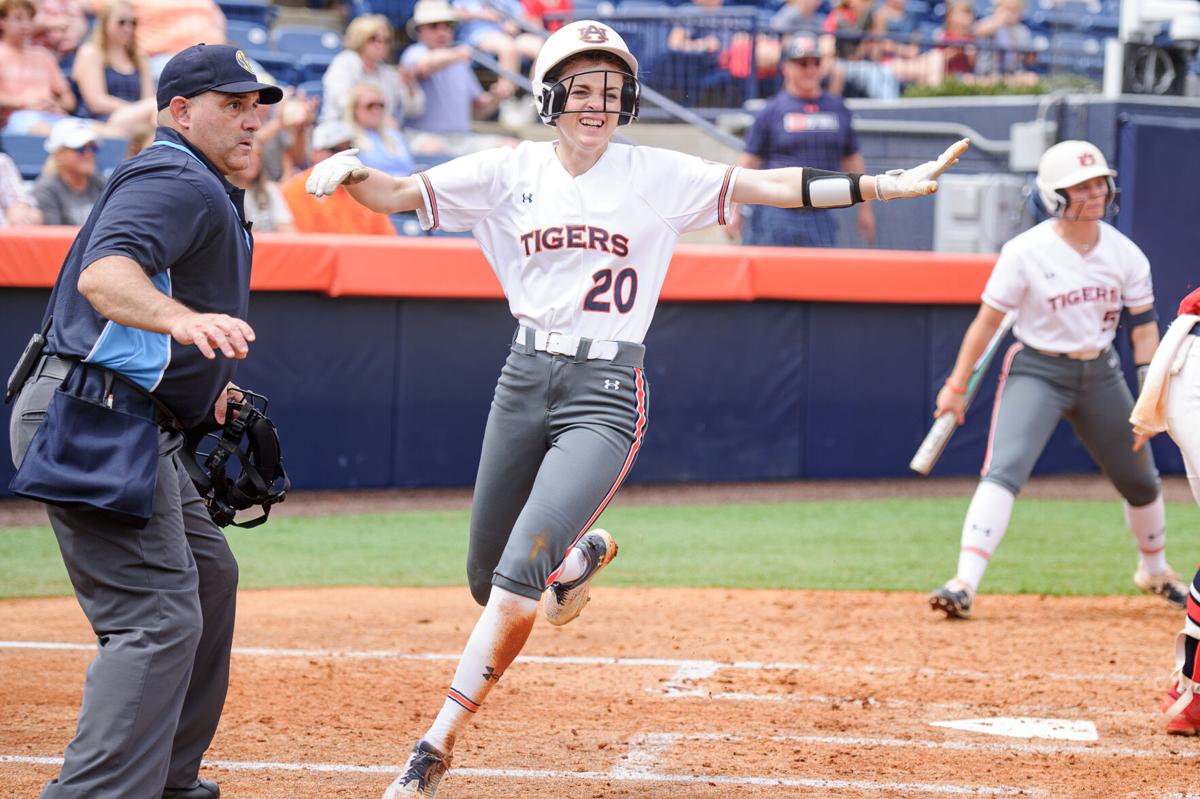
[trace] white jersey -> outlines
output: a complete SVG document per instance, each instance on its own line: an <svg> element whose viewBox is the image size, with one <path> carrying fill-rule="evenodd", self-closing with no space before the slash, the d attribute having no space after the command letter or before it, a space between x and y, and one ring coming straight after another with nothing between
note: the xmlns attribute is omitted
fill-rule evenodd
<svg viewBox="0 0 1200 799"><path fill-rule="evenodd" d="M737 169L666 149L610 143L598 162L584 174L573 178L559 162L553 142L525 142L514 148L501 148L468 155L418 173L425 204L417 213L425 229L471 230L501 284L515 318L529 328L584 337L642 343L651 321L679 234L729 221Z"/></svg>
<svg viewBox="0 0 1200 799"><path fill-rule="evenodd" d="M1048 220L1006 242L982 294L983 302L1003 312L1017 312L1014 333L1017 339L1034 349L1060 353L1107 348L1113 341L1122 309L1152 304L1154 297L1149 261L1136 244L1109 224L1100 221L1099 241L1092 251L1082 256L1056 233L1053 220Z"/></svg>

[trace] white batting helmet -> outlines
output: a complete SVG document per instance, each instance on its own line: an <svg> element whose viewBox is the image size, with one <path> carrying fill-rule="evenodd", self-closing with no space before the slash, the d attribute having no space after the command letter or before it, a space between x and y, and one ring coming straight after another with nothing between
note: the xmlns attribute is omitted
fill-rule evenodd
<svg viewBox="0 0 1200 799"><path fill-rule="evenodd" d="M1118 173L1109 167L1104 155L1097 147L1089 142L1077 140L1067 140L1054 145L1044 152L1039 161L1036 183L1039 197L1047 212L1054 216L1062 216L1068 205L1066 189L1096 177L1106 176L1109 188L1109 203L1115 198L1116 191L1113 179Z"/></svg>
<svg viewBox="0 0 1200 799"><path fill-rule="evenodd" d="M591 20L580 20L564 26L551 35L543 44L535 62L532 77L532 96L542 122L548 125L556 125L555 121L565 110L568 87L561 80L547 79L559 64L571 57L586 52L598 51L614 55L629 67L627 73L614 70L597 70L608 75L621 76L622 84L618 125L625 125L637 118L640 108L641 87L637 79L638 63L620 35L606 24Z"/></svg>

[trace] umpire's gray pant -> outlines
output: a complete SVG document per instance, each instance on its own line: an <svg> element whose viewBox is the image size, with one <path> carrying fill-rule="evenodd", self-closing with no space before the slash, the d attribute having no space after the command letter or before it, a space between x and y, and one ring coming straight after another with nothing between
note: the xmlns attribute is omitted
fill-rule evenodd
<svg viewBox="0 0 1200 799"><path fill-rule="evenodd" d="M238 574L237 564L221 531L214 524L179 459L180 436L162 434L153 516L144 530L124 525L99 512L46 506L76 596L98 640L98 653L88 668L75 736L67 747L61 773L44 787L43 799L159 799L165 787L185 787L195 783L203 755L215 734L226 696ZM9 435L13 460L18 467L61 379L46 375L27 383L14 405Z"/></svg>

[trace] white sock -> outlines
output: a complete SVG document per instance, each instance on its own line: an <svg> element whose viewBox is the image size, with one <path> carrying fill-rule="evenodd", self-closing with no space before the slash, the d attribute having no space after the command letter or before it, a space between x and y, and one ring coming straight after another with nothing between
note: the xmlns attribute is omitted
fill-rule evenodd
<svg viewBox="0 0 1200 799"><path fill-rule="evenodd" d="M961 538L961 544L957 574L957 578L968 584L972 591L976 591L992 555L1005 535L1015 501L1015 495L1007 489L994 482L981 481L976 490L965 518Z"/></svg>
<svg viewBox="0 0 1200 799"><path fill-rule="evenodd" d="M1165 527L1165 507L1161 492L1157 498L1147 505L1136 507L1124 503L1126 521L1138 547L1141 566L1145 572L1156 575L1166 572L1168 567L1165 557L1166 532Z"/></svg>
<svg viewBox="0 0 1200 799"><path fill-rule="evenodd" d="M587 561L581 548L577 545L572 547L564 558L562 566L555 580L562 583L569 583L582 575L586 567Z"/></svg>
<svg viewBox="0 0 1200 799"><path fill-rule="evenodd" d="M459 733L482 704L490 691L523 647L536 619L538 601L493 586L489 600L471 634L461 657L451 686L439 714L422 739L444 754L449 754Z"/></svg>

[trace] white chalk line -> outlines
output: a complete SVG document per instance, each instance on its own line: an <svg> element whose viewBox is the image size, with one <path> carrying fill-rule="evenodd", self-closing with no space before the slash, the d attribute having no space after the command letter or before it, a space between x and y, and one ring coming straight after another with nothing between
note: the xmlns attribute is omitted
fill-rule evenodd
<svg viewBox="0 0 1200 799"><path fill-rule="evenodd" d="M879 666L867 664L851 666L808 662L721 661L692 659L520 655L517 659L522 662L561 665L601 665L674 668L687 673L676 675L675 679L691 679L695 676L709 676L720 670L782 671L802 671L856 675L895 675L940 678L949 677L1007 682L1036 679L1040 681L1134 683L1147 682L1147 677L1124 674L1002 671L990 672L966 669L937 669L929 667ZM245 656L332 659L358 659L420 661L458 661L460 654L428 653L409 653L390 650L354 650L251 647L234 647L233 653ZM0 641L0 649L91 651L96 648L96 644L25 641Z"/></svg>
<svg viewBox="0 0 1200 799"><path fill-rule="evenodd" d="M615 769L607 772L577 772L554 770L465 768L452 768L451 777L474 777L494 779L610 781L628 782L705 784L803 788L819 791L841 790L903 792L907 795L944 795L1044 797L1049 795L1041 789L1007 786L984 786L910 782L895 782L787 777L675 774L633 769ZM329 763L254 762L216 760L204 760L205 767L234 771L259 771L390 774L399 773L403 765L364 765ZM0 754L0 763L61 766L64 759Z"/></svg>

